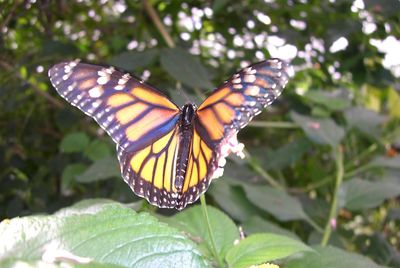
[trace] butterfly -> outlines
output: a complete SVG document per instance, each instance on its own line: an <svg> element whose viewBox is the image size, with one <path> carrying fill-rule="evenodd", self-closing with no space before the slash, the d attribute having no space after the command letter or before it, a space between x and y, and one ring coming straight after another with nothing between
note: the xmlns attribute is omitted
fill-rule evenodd
<svg viewBox="0 0 400 268"><path fill-rule="evenodd" d="M60 63L52 67L48 73L52 84L63 98L93 118L111 137L115 143L122 176L135 194L148 200L148 202L161 208L175 208L179 210L196 201L209 187L211 180L222 175L225 159L231 152L242 156L243 145L237 141L237 132L249 123L251 119L274 101L281 93L292 73L292 67L284 61L277 59L270 59L252 65L237 72L220 86L199 106L189 103L180 108L160 91L129 74L110 66L107 67L83 63L78 60Z"/></svg>

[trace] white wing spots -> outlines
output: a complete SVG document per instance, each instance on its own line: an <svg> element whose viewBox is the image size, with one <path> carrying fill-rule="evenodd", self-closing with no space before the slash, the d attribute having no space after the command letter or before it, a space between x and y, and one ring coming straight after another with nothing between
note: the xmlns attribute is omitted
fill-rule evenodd
<svg viewBox="0 0 400 268"><path fill-rule="evenodd" d="M232 82L233 84L233 88L239 90L243 88L242 81L239 74L235 74L233 77Z"/></svg>
<svg viewBox="0 0 400 268"><path fill-rule="evenodd" d="M64 74L62 78L63 81L64 79L64 81L68 79L70 77L71 73L71 72Z"/></svg>
<svg viewBox="0 0 400 268"><path fill-rule="evenodd" d="M121 90L125 88L125 84L127 83L130 78L130 75L128 74L124 74L118 81L118 85L116 86L115 87L116 90Z"/></svg>
<svg viewBox="0 0 400 268"><path fill-rule="evenodd" d="M97 81L98 84L103 85L105 84L110 80L108 76L102 76L98 78Z"/></svg>
<svg viewBox="0 0 400 268"><path fill-rule="evenodd" d="M243 85L241 84L233 84L233 88L239 90L243 88Z"/></svg>
<svg viewBox="0 0 400 268"><path fill-rule="evenodd" d="M258 96L260 92L260 87L255 85L251 86L249 86L246 91L247 94L251 96Z"/></svg>
<svg viewBox="0 0 400 268"><path fill-rule="evenodd" d="M69 63L64 66L64 72L65 74L69 74L79 62L80 61L78 58L77 60L69 62ZM64 80L66 80L65 78Z"/></svg>
<svg viewBox="0 0 400 268"><path fill-rule="evenodd" d="M235 84L240 84L241 82L241 78L239 77L235 78L231 81Z"/></svg>
<svg viewBox="0 0 400 268"><path fill-rule="evenodd" d="M104 92L104 90L101 86L97 86L93 88L88 91L90 97L93 98L97 98L101 96Z"/></svg>
<svg viewBox="0 0 400 268"><path fill-rule="evenodd" d="M101 105L102 101L101 100L97 100L93 102L92 101L92 106L93 108L97 108Z"/></svg>
<svg viewBox="0 0 400 268"><path fill-rule="evenodd" d="M248 83L254 83L256 80L256 76L253 74L246 74L244 77L244 81Z"/></svg>
<svg viewBox="0 0 400 268"><path fill-rule="evenodd" d="M99 78L98 76L97 82L98 84L103 85L110 81L110 76L114 71L115 69L113 67L109 67L109 68L102 69L99 71L98 72Z"/></svg>
<svg viewBox="0 0 400 268"><path fill-rule="evenodd" d="M244 68L244 72L248 75L252 75L256 74L257 70L256 72L256 69L251 68L253 67L249 67L245 69Z"/></svg>

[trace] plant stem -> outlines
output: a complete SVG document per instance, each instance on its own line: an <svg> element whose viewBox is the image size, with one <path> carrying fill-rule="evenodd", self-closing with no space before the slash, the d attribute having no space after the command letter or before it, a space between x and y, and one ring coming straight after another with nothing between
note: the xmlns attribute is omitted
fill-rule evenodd
<svg viewBox="0 0 400 268"><path fill-rule="evenodd" d="M205 219L206 224L210 238L211 242L211 250L218 263L218 266L221 268L225 267L224 266L223 262L218 253L216 245L209 218L207 208L205 197L205 196L203 193L200 197L201 205L204 219Z"/></svg>
<svg viewBox="0 0 400 268"><path fill-rule="evenodd" d="M277 128L298 128L300 127L296 124L291 122L286 122L264 121L251 121L248 126L254 127Z"/></svg>
<svg viewBox="0 0 400 268"><path fill-rule="evenodd" d="M308 217L307 217L305 221L311 225L318 233L323 233L324 231L315 221Z"/></svg>
<svg viewBox="0 0 400 268"><path fill-rule="evenodd" d="M142 2L145 10L153 22L165 41L168 46L168 47L172 48L175 47L173 40L164 26L159 17L157 13L153 7L149 2L148 0L143 0Z"/></svg>
<svg viewBox="0 0 400 268"><path fill-rule="evenodd" d="M251 161L251 156L247 150L245 148L243 151L245 155L246 158L249 159L247 162L250 166L251 167L260 175L273 187L279 189L284 190L285 188L281 185L270 175L257 163L253 161Z"/></svg>
<svg viewBox="0 0 400 268"><path fill-rule="evenodd" d="M330 211L328 220L326 224L322 240L321 241L321 245L325 247L328 243L332 230L332 221L336 218L337 214L338 200L338 196L340 187L343 180L344 174L343 152L343 148L339 145L336 150L335 159L337 172L336 175L335 189L333 194L333 198Z"/></svg>

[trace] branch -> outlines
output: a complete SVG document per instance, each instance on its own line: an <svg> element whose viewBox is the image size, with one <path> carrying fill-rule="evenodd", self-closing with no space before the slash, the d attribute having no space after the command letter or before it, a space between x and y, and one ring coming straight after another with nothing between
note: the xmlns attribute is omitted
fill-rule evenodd
<svg viewBox="0 0 400 268"><path fill-rule="evenodd" d="M16 77L21 80L28 84L37 94L43 97L48 100L51 104L52 105L57 108L62 108L65 106L59 100L53 97L49 94L46 92L42 90L36 85L23 78L19 73L20 72L15 71L13 67L8 63L4 61L0 61L0 66L1 66L6 70L14 74L15 74Z"/></svg>
<svg viewBox="0 0 400 268"><path fill-rule="evenodd" d="M168 47L172 48L176 46L175 45L174 42L166 29L160 19L157 13L150 3L149 4L148 0L143 0L142 2L144 6L144 8L148 15L151 19L162 36L166 43L167 43Z"/></svg>

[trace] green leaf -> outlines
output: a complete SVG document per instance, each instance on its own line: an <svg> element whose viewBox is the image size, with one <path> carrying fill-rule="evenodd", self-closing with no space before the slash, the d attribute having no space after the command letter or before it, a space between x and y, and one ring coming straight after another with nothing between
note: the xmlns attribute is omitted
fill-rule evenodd
<svg viewBox="0 0 400 268"><path fill-rule="evenodd" d="M287 257L299 252L310 251L311 249L300 241L289 238L288 237L274 234L265 233L263 234L255 234L241 240L239 244L229 250L227 254L226 259L230 267L237 268L246 268L252 265L255 265Z"/></svg>
<svg viewBox="0 0 400 268"><path fill-rule="evenodd" d="M106 156L110 156L112 154L109 146L106 142L99 140L94 140L88 145L84 153L90 160L94 161L99 160L106 157Z"/></svg>
<svg viewBox="0 0 400 268"><path fill-rule="evenodd" d="M250 217L250 216L258 214L262 211L252 204L247 198L242 188L243 187L232 185L234 184L229 183L229 179L225 176L223 178L213 181L210 188L207 193L211 195L221 208L229 214L233 218L238 220L242 222Z"/></svg>
<svg viewBox="0 0 400 268"><path fill-rule="evenodd" d="M242 224L245 233L249 235L249 234L262 233L266 233L264 232L271 233L286 236L293 239L300 240L301 240L296 234L278 226L277 224L271 222L264 219L259 216L253 216L250 218Z"/></svg>
<svg viewBox="0 0 400 268"><path fill-rule="evenodd" d="M83 164L78 163L76 164L70 164L63 169L61 187L63 193L66 193L76 180L77 175L79 175L83 173L87 168L87 166Z"/></svg>
<svg viewBox="0 0 400 268"><path fill-rule="evenodd" d="M395 89L391 88L390 87L388 94L388 103L389 113L392 118L400 118L400 96L398 92Z"/></svg>
<svg viewBox="0 0 400 268"><path fill-rule="evenodd" d="M306 252L302 258L298 258L290 260L284 268L334 268L342 267L363 268L367 267L370 268L376 268L381 267L366 257L357 254L344 251L344 250L329 246L327 247L317 246L313 248L316 252Z"/></svg>
<svg viewBox="0 0 400 268"><path fill-rule="evenodd" d="M117 203L112 202L108 203L99 203L91 206L85 205L82 211L78 205L51 216L34 216L18 218L1 222L0 227L0 262L9 259L19 259L31 261L38 261L42 259L43 255L61 259L66 253L85 258L89 258L97 263L121 265L127 267L207 267L206 262L197 250L196 245L177 230L168 226L146 213L139 214Z"/></svg>
<svg viewBox="0 0 400 268"><path fill-rule="evenodd" d="M207 254L211 256L210 251L212 244L204 217L202 211L201 206L194 206L179 213L172 217L162 219L170 225L176 227L180 230L187 233L202 245L203 245L202 249L206 248ZM234 244L235 240L239 239L239 233L238 229L232 220L225 214L219 210L211 206L207 206L211 227L215 241L217 250L219 255L224 258L226 253Z"/></svg>
<svg viewBox="0 0 400 268"><path fill-rule="evenodd" d="M305 213L302 207L300 202L295 198L287 194L285 191L266 186L245 185L244 187L247 197L253 204L262 209L268 212L274 216L278 219L282 221L286 221L295 220L299 219L308 220L308 217Z"/></svg>
<svg viewBox="0 0 400 268"><path fill-rule="evenodd" d="M318 144L329 145L334 148L339 144L344 136L345 132L343 128L337 125L333 120L329 119L319 119L301 115L293 111L291 114L292 120L300 126L303 130L309 139Z"/></svg>
<svg viewBox="0 0 400 268"><path fill-rule="evenodd" d="M378 114L374 111L366 109L362 107L354 107L347 109L344 113L345 118L350 128L355 128L366 134L373 136L379 136L381 128L379 126L385 122L386 117Z"/></svg>
<svg viewBox="0 0 400 268"><path fill-rule="evenodd" d="M312 90L314 91L309 91L303 96L313 102L321 105L331 111L340 111L345 109L351 105L350 99L341 95L342 91L329 92L318 90L319 91Z"/></svg>
<svg viewBox="0 0 400 268"><path fill-rule="evenodd" d="M377 156L369 163L368 164L369 166L374 167L380 167L389 168L400 169L400 156L392 157Z"/></svg>
<svg viewBox="0 0 400 268"><path fill-rule="evenodd" d="M109 64L123 69L132 71L137 69L138 68L145 67L153 63L158 55L159 55L159 53L158 49L148 49L144 51L128 51L114 56L109 60Z"/></svg>
<svg viewBox="0 0 400 268"><path fill-rule="evenodd" d="M121 177L120 171L119 168L119 164L115 156L110 156L96 161L82 174L78 176L77 177L77 181L80 182L84 183L88 183L96 181L108 179L114 177Z"/></svg>
<svg viewBox="0 0 400 268"><path fill-rule="evenodd" d="M61 142L60 146L60 150L63 152L68 153L83 152L88 145L89 143L89 138L85 133L79 132L74 132L76 133L71 133L65 136Z"/></svg>
<svg viewBox="0 0 400 268"><path fill-rule="evenodd" d="M196 57L190 54L185 50L181 48L176 47L176 48L163 49L160 58L162 66L172 77L190 87L195 88L205 88L209 90L213 88L213 85L210 79L210 76L207 70L199 61Z"/></svg>
<svg viewBox="0 0 400 268"><path fill-rule="evenodd" d="M281 170L284 168L294 164L311 148L312 143L305 137L300 138L285 144L281 147L276 150L270 150L266 151L265 148L260 148L256 150L258 157L263 159L262 164L267 169Z"/></svg>
<svg viewBox="0 0 400 268"><path fill-rule="evenodd" d="M347 181L342 184L340 194L340 199L343 207L353 211L377 207L385 200L400 195L400 184L389 181L386 181L383 179L375 181L369 181L356 178Z"/></svg>

